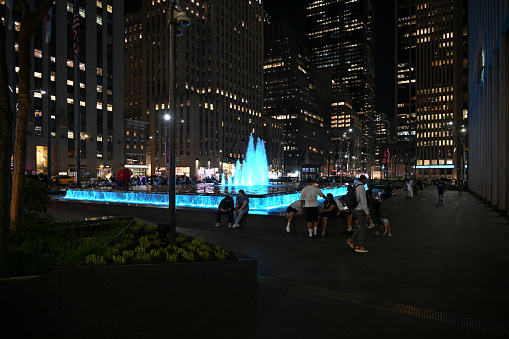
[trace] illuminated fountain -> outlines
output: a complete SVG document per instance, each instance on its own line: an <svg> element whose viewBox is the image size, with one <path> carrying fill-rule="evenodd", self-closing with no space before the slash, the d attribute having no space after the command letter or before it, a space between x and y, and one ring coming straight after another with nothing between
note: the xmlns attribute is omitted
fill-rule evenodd
<svg viewBox="0 0 509 339"><path fill-rule="evenodd" d="M227 184L223 172L221 183L222 186L265 186L269 185L268 174L268 167L266 153L264 143L259 137L257 140L256 147L255 147L252 133L249 140L249 142L247 151L242 166L239 159L236 163L235 174L231 180L232 182Z"/></svg>
<svg viewBox="0 0 509 339"><path fill-rule="evenodd" d="M177 187L176 198L176 206L181 207L204 208L212 208L216 209L225 194L236 195L239 189L244 189L250 200L249 207L251 213L264 212L285 208L293 202L300 199L299 186L294 184L282 185L270 185L268 177L268 167L264 142L258 138L255 146L252 134L249 140L248 149L242 165L237 161L234 176L227 181L222 173L221 184L204 184L193 185L191 190L186 191L182 186ZM133 205L144 204L167 207L169 202L169 196L167 192L127 191L119 191L99 189L92 190L68 190L64 199L88 201L96 201L108 203L125 203ZM321 189L324 194L331 193L336 197L346 194L346 186L325 188Z"/></svg>

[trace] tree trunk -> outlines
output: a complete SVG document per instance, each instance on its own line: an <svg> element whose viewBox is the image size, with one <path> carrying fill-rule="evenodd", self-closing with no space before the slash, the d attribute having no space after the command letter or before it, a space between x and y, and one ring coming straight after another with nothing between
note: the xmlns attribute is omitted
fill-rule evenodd
<svg viewBox="0 0 509 339"><path fill-rule="evenodd" d="M19 79L18 86L19 90L18 101L18 108L15 132L15 140L13 178L13 182L11 202L11 213L10 230L13 231L22 229L22 208L23 184L25 171L26 149L26 135L27 125L30 107L30 93L31 59L32 51L31 44L31 40L33 33L48 11L53 1L54 0L44 0L39 7L34 11L30 11L30 7L26 0L16 0L21 6L23 16L19 33L19 45L18 49L19 53Z"/></svg>
<svg viewBox="0 0 509 339"><path fill-rule="evenodd" d="M13 113L11 108L9 84L9 77L6 59L6 40L5 27L0 25L0 117L1 122L0 126L0 257L7 252L9 240L10 201L9 196L10 186L10 166L12 151L12 131ZM1 16L5 18L6 14L4 10Z"/></svg>

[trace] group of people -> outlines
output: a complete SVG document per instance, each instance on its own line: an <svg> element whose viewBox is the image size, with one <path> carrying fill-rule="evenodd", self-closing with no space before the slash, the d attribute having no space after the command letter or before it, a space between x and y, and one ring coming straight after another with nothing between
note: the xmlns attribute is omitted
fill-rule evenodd
<svg viewBox="0 0 509 339"><path fill-rule="evenodd" d="M249 212L249 199L246 195L244 190L240 189L235 204L232 196L228 195L220 201L216 217L216 222L215 226L216 228L220 227L220 223L221 217L225 213L228 217L228 228L240 228L240 223L245 214Z"/></svg>

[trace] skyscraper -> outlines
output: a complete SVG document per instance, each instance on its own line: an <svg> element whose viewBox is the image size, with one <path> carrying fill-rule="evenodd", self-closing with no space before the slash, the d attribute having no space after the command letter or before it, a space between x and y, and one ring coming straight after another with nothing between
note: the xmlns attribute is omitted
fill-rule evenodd
<svg viewBox="0 0 509 339"><path fill-rule="evenodd" d="M361 170L365 172L370 171L373 164L375 151L374 142L374 86L375 82L374 61L374 14L371 0L348 1L344 0L310 0L307 7L308 29L308 40L312 53L312 59L319 71L328 71L333 73L336 81L342 82L351 95L353 110L359 114L362 125L362 135Z"/></svg>
<svg viewBox="0 0 509 339"><path fill-rule="evenodd" d="M467 50L466 37L466 2L462 0L447 0L425 1L419 0L415 2L416 14L415 32L416 36L415 71L416 133L417 153L415 158L419 176L425 176L458 178L458 173L462 173L460 162L461 154L457 153L460 134L460 127L465 124L467 116L466 83Z"/></svg>
<svg viewBox="0 0 509 339"><path fill-rule="evenodd" d="M264 71L265 81L265 95L264 110L266 115L284 123L284 152L283 161L284 169L287 174L300 172L302 164L312 164L321 165L324 158L323 154L324 150L325 110L322 106L323 101L320 97L320 89L315 68L311 64L309 52L302 48L303 39L287 21L280 21L275 23L266 22L264 47L265 51Z"/></svg>
<svg viewBox="0 0 509 339"><path fill-rule="evenodd" d="M33 96L27 130L27 145L26 170L30 173L48 173L48 165L53 175L61 173L74 174L77 170L77 157L80 157L80 165L83 179L104 175L120 168L124 160L123 143L124 110L123 97L124 84L122 60L118 61L118 56L123 54L122 34L123 30L123 0L105 0L89 1L81 0L76 2L68 1L56 1L52 8L51 32L48 44L44 38L47 32L46 21L41 23L39 29L35 31L33 38L31 90ZM20 23L16 21L19 13L15 12L15 24L13 30L8 31L7 57L12 89L17 87L14 76L18 61L17 52L18 45L16 39ZM77 29L79 53L74 55L75 42L72 29L75 13L79 15L79 28ZM51 163L47 160L51 149ZM76 140L80 143L79 154ZM78 128L81 117L81 130ZM32 6L34 1L28 1Z"/></svg>
<svg viewBox="0 0 509 339"><path fill-rule="evenodd" d="M163 174L169 151L164 149L167 138L176 138L176 155L177 175L197 176L201 177L231 170L236 159L243 157L251 132L255 137L260 136L263 125L262 114L263 72L263 51L262 47L263 15L261 0L214 0L206 2L191 0L180 0L179 5L191 20L192 24L183 30L176 43L176 103L177 135L166 135L167 124L163 117L168 113L169 92L168 79L168 38L167 15L171 1L144 1L141 10L141 32L131 33L141 39L141 49L133 56L134 64L138 59L138 69L133 65L133 80L141 82L138 87L133 85L133 93L126 91L126 105L132 106L133 118L137 115L149 123L149 136L153 138L147 149L148 174ZM125 56L126 60L131 58L130 50ZM141 112L135 112L139 105ZM138 75L134 77L135 70Z"/></svg>

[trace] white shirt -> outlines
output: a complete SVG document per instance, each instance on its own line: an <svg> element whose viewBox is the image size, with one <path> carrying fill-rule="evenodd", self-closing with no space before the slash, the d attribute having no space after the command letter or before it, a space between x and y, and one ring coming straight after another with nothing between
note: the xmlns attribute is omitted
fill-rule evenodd
<svg viewBox="0 0 509 339"><path fill-rule="evenodd" d="M356 199L358 203L357 208L356 206L355 210L364 210L364 211L368 216L370 214L366 198L366 191L364 185L361 183L357 184L355 188L356 192Z"/></svg>
<svg viewBox="0 0 509 339"><path fill-rule="evenodd" d="M293 202L290 206L291 207L297 210L297 211L301 211L301 207L300 200L297 200Z"/></svg>
<svg viewBox="0 0 509 339"><path fill-rule="evenodd" d="M318 199L318 195L319 195L325 199L325 195L321 192L322 191L313 185L308 185L302 189L300 199L305 201L304 205L306 206L304 207L317 207L319 206Z"/></svg>

